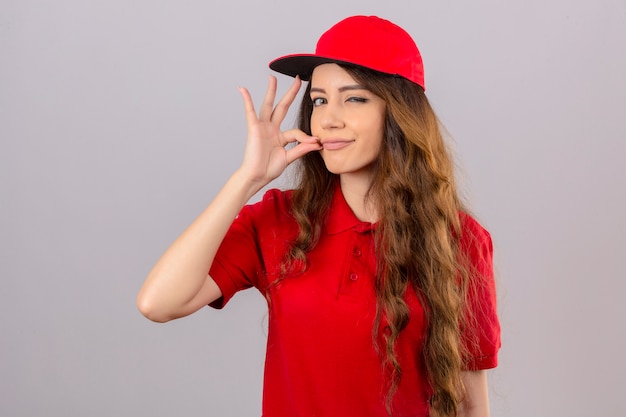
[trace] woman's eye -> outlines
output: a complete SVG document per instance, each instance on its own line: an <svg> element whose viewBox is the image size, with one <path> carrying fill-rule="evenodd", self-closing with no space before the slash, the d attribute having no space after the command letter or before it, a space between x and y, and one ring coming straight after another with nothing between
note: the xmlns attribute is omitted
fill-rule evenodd
<svg viewBox="0 0 626 417"><path fill-rule="evenodd" d="M312 101L313 105L316 106L316 107L326 103L326 100L323 98L317 97L319 98L313 98Z"/></svg>
<svg viewBox="0 0 626 417"><path fill-rule="evenodd" d="M364 103L368 101L368 99L361 97L349 97L347 101L352 102Z"/></svg>

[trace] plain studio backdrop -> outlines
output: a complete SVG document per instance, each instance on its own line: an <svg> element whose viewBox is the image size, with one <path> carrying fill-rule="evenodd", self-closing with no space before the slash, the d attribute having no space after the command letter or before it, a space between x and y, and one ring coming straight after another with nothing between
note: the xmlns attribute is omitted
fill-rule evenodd
<svg viewBox="0 0 626 417"><path fill-rule="evenodd" d="M492 415L505 417L623 415L623 391L626 386L626 289L624 267L626 243L626 8L625 0L411 1L166 1L1 0L0 15L0 415L10 417L67 416L260 416L262 377L267 319L264 300L254 289L239 294L222 312L206 308L191 317L160 325L145 320L135 308L135 295L152 265L169 244L210 201L240 162L247 130L238 85L247 86L259 103L270 73L266 63L281 54L312 51L320 34L338 20L352 14L376 14L400 24L413 35L425 59L427 94L452 138L464 194L478 219L490 230L494 238L503 342L498 369L489 372ZM279 76L280 90L284 91L290 79ZM293 126L293 113L283 127ZM273 186L289 186L285 178Z"/></svg>

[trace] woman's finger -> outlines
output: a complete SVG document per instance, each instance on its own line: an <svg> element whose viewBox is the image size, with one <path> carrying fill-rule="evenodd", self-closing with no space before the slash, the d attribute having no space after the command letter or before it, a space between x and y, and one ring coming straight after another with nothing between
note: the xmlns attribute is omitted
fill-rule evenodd
<svg viewBox="0 0 626 417"><path fill-rule="evenodd" d="M270 76L269 78L268 87L262 104L260 109L259 116L259 121L271 121L273 110L274 103L276 95L277 86L277 82L276 77Z"/></svg>
<svg viewBox="0 0 626 417"><path fill-rule="evenodd" d="M317 137L311 136L299 129L293 129L283 132L282 134L285 144L290 143L296 142L305 143L319 144L319 141Z"/></svg>
<svg viewBox="0 0 626 417"><path fill-rule="evenodd" d="M299 77L300 76L296 76L293 82L288 90L285 94L279 101L276 105L271 116L271 120L276 126L280 126L288 111L299 91L302 83Z"/></svg>
<svg viewBox="0 0 626 417"><path fill-rule="evenodd" d="M257 120L257 116L251 96L248 90L244 87L240 87L239 90L242 96L244 103L246 118L248 124Z"/></svg>
<svg viewBox="0 0 626 417"><path fill-rule="evenodd" d="M286 151L286 159L287 165L291 164L291 163L300 158L308 153L321 150L322 147L316 142L312 143L300 143L292 148Z"/></svg>

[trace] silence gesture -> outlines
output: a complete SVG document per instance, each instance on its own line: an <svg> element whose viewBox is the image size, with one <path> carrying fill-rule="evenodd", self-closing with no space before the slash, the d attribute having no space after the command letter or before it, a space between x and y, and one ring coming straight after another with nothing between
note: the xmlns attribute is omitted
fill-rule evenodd
<svg viewBox="0 0 626 417"><path fill-rule="evenodd" d="M246 176L248 180L258 184L260 188L279 176L289 164L307 153L322 149L316 137L308 135L300 129L294 129L281 132L280 127L301 86L301 80L297 77L283 97L274 105L277 87L277 81L274 76L270 76L268 87L258 115L255 110L251 96L248 90L244 88L240 88L244 103L248 128L248 136L242 165L239 170ZM298 142L296 146L286 149L287 144Z"/></svg>

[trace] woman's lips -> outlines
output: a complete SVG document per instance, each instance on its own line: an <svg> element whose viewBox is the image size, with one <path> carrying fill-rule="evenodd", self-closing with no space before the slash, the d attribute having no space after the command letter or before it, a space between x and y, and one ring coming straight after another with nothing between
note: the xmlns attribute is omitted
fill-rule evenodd
<svg viewBox="0 0 626 417"><path fill-rule="evenodd" d="M325 151L326 150L336 150L341 149L353 143L353 141L351 140L335 139L330 139L322 141L322 145Z"/></svg>

